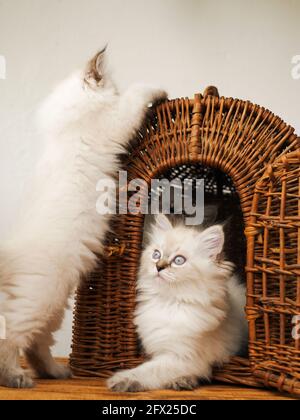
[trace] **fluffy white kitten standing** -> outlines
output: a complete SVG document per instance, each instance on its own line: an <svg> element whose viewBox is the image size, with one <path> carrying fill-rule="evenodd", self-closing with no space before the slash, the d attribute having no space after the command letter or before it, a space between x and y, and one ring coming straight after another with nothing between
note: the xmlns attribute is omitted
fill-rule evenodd
<svg viewBox="0 0 300 420"><path fill-rule="evenodd" d="M6 294L6 298L0 309L0 315L6 318L7 340L0 340L0 385L11 387L32 387L32 378L20 367L18 359L20 348L24 351L31 365L39 376L45 378L65 378L70 376L69 368L58 365L52 358L50 348L53 343L52 333L60 327L69 296L78 285L81 277L93 269L97 259L95 254L100 252L109 219L96 213L97 194L96 187L98 180L109 177L118 170L117 156L140 127L148 109L148 104L167 98L164 91L141 85L133 85L124 94L120 95L106 70L104 60L105 52L101 51L91 60L85 70L76 72L59 86L44 104L38 116L45 143L45 152L38 169L32 194L19 222L15 226L15 230L8 242L1 245L0 254L0 290Z"/></svg>
<svg viewBox="0 0 300 420"><path fill-rule="evenodd" d="M232 264L221 260L224 243L223 226L216 225L200 232L181 223L173 226L166 216L160 215L152 231L150 244L143 253L137 287L138 291L135 323L146 354L150 359L136 368L116 373L108 382L108 386L115 391L132 392L168 388L177 390L182 389L192 389L198 385L198 379L211 379L213 366L223 364L240 351L246 339L247 331L244 309L246 292L245 288L232 273Z"/></svg>

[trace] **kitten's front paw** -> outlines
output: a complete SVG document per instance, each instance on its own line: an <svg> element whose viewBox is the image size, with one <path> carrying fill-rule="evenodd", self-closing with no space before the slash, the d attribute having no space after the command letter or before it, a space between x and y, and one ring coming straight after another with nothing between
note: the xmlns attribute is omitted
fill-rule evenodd
<svg viewBox="0 0 300 420"><path fill-rule="evenodd" d="M55 374L55 379L69 379L73 377L72 372L69 366L68 366L57 364Z"/></svg>
<svg viewBox="0 0 300 420"><path fill-rule="evenodd" d="M135 393L140 392L146 391L145 390L142 384L137 380L129 375L127 376L123 374L125 373L118 373L115 375L107 381L107 385L110 390L114 392L131 392Z"/></svg>
<svg viewBox="0 0 300 420"><path fill-rule="evenodd" d="M32 379L27 372L20 369L16 370L14 370L7 372L6 372L4 376L0 378L0 385L5 387L12 388L23 389L28 388L32 388L34 387L34 383Z"/></svg>
<svg viewBox="0 0 300 420"><path fill-rule="evenodd" d="M199 385L198 378L194 376L188 376L184 377L181 377L174 380L168 384L167 385L167 389L172 389L177 391L184 390L192 390L198 387Z"/></svg>

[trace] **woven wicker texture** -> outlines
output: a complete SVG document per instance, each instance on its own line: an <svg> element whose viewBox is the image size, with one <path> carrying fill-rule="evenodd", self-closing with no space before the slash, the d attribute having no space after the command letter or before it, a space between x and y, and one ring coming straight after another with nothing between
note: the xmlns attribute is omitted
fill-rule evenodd
<svg viewBox="0 0 300 420"><path fill-rule="evenodd" d="M248 305L247 311L250 322L250 363L247 359L234 358L231 363L215 373L216 379L228 382L255 386L268 385L297 392L299 386L293 380L298 378L300 364L296 360L300 344L291 339L291 330L288 318L293 314L300 312L299 249L300 236L299 221L299 155L300 139L294 134L294 130L269 111L257 105L236 99L219 97L216 88L208 88L203 96L197 93L194 99L179 99L163 103L154 109L145 126L131 144L127 155L122 157L123 169L128 170L128 182L139 177L150 185L152 179L165 178L172 179L185 176L205 178L206 195L231 200L242 212L247 242ZM135 306L135 287L143 238L144 216L140 214L117 215L112 222L112 232L107 237L106 256L99 258L99 268L85 280L78 291L74 316L73 349L71 357L71 365L75 375L106 377L116 370L135 366L143 360L133 322L133 314ZM242 245L240 261L244 261L244 250Z"/></svg>
<svg viewBox="0 0 300 420"><path fill-rule="evenodd" d="M248 316L250 320L250 338L249 349L254 372L264 383L292 393L300 394L300 259L300 149L299 151L285 155L268 168L264 177L257 183L253 203L250 226L248 233ZM297 320L295 316L299 316L297 328ZM293 334L298 333L298 338Z"/></svg>

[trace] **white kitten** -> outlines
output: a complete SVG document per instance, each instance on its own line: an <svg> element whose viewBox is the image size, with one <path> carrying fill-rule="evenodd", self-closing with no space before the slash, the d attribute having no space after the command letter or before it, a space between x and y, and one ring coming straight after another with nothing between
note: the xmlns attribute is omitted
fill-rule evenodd
<svg viewBox="0 0 300 420"><path fill-rule="evenodd" d="M211 379L212 367L227 362L231 356L239 352L246 337L247 329L244 311L246 291L244 286L240 285L237 278L232 275L232 264L219 261L224 245L224 235L222 226L216 225L201 231L179 224L173 226L165 216L159 215L152 232L151 243L144 251L137 285L138 293L135 323L144 348L149 360L136 368L115 374L108 382L108 386L114 391L135 392L161 388L180 389L191 389L197 386L199 379Z"/></svg>
<svg viewBox="0 0 300 420"><path fill-rule="evenodd" d="M123 148L142 124L150 103L166 98L166 92L142 85L133 85L123 95L119 94L104 66L104 50L88 63L87 70L77 72L59 86L44 104L39 115L39 121L45 143L45 151L37 171L33 192L19 222L15 226L15 232L7 243L2 244L0 251L0 288L7 296L0 308L0 314L6 319L7 339L0 341L0 385L15 387L29 387L33 385L32 379L20 367L18 359L19 350L23 349L30 363L40 377L53 378L64 378L70 375L69 369L56 364L51 355L50 348L53 343L52 333L60 327L69 296L78 285L81 277L93 269L97 259L95 253L100 253L109 219L96 213L97 194L96 187L98 181L115 173L118 168L117 154L124 152Z"/></svg>

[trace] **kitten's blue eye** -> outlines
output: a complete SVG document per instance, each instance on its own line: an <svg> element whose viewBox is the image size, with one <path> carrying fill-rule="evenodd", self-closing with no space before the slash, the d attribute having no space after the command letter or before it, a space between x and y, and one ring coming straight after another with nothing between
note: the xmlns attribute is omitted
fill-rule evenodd
<svg viewBox="0 0 300 420"><path fill-rule="evenodd" d="M152 256L152 259L156 261L160 260L161 256L161 255L160 251L156 250L155 250Z"/></svg>
<svg viewBox="0 0 300 420"><path fill-rule="evenodd" d="M173 261L177 266L181 266L186 262L186 258L182 256L176 256Z"/></svg>

